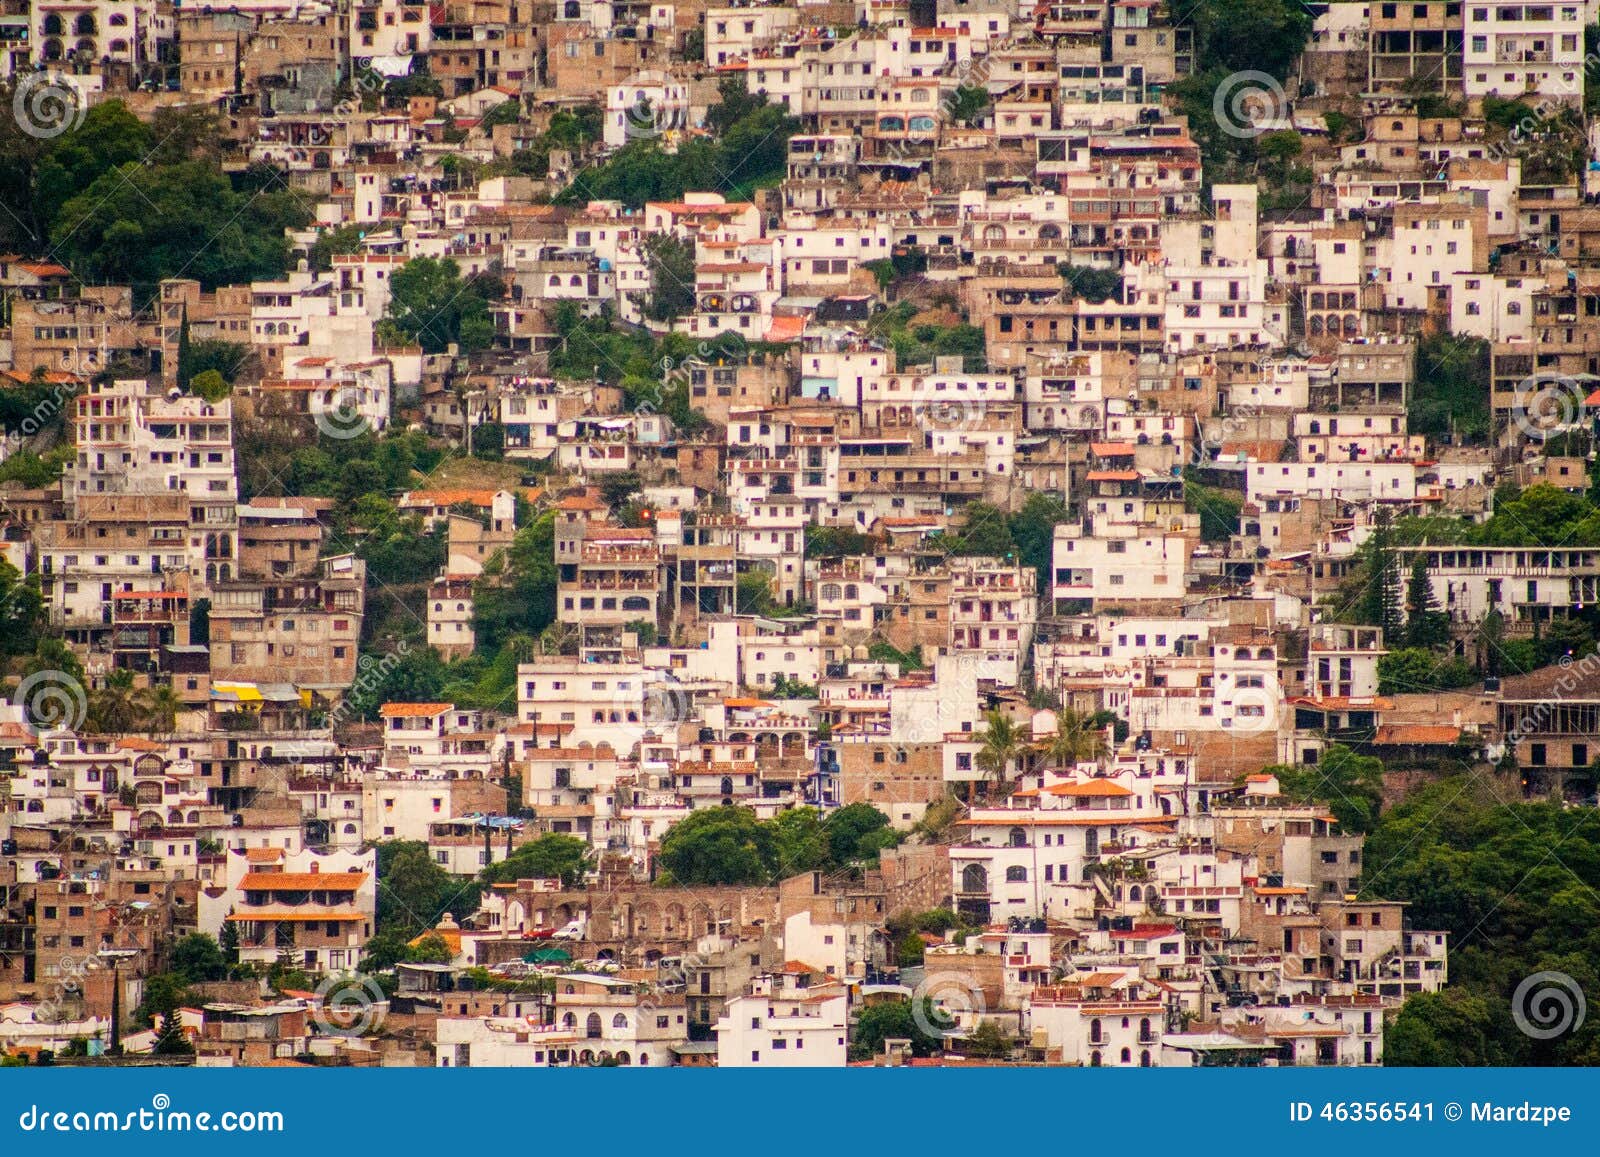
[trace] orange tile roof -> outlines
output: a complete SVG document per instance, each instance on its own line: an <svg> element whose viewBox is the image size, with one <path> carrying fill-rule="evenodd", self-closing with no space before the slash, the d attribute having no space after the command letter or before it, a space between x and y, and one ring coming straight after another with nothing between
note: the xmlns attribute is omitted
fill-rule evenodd
<svg viewBox="0 0 1600 1157"><path fill-rule="evenodd" d="M491 488L461 488L457 489L422 490L414 491L404 497L400 503L401 506L431 505L436 506L450 506L464 503L479 506L490 506L497 491Z"/></svg>
<svg viewBox="0 0 1600 1157"><path fill-rule="evenodd" d="M385 718L404 717L425 717L439 715L454 709L453 703L386 703L380 709L380 715Z"/></svg>
<svg viewBox="0 0 1600 1157"><path fill-rule="evenodd" d="M1101 780L1052 785L1044 790L1049 794L1060 797L1087 798L1091 797L1108 798L1121 798L1136 795L1133 791L1117 783Z"/></svg>
<svg viewBox="0 0 1600 1157"><path fill-rule="evenodd" d="M250 872L242 879L239 886L241 890L288 890L357 891L368 878L367 872Z"/></svg>

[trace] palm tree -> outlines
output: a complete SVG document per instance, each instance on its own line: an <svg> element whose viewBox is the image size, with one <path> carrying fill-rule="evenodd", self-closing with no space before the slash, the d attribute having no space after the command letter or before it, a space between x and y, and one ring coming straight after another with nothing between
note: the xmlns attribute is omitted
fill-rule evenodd
<svg viewBox="0 0 1600 1157"><path fill-rule="evenodd" d="M1041 747L1054 766L1063 767L1100 758L1106 754L1107 747L1103 731L1092 726L1090 721L1074 709L1064 708L1058 713L1056 732Z"/></svg>
<svg viewBox="0 0 1600 1157"><path fill-rule="evenodd" d="M158 684L140 691L136 698L136 704L143 717L146 729L153 732L170 733L175 732L178 713L183 709L183 703L169 684Z"/></svg>
<svg viewBox="0 0 1600 1157"><path fill-rule="evenodd" d="M1012 762L1023 754L1026 749L1021 737L1020 728L1010 716L997 709L989 711L985 717L986 729L980 737L982 745L975 759L976 765L993 779L997 796L1005 795L999 789L1005 784Z"/></svg>
<svg viewBox="0 0 1600 1157"><path fill-rule="evenodd" d="M138 714L133 686L133 673L127 670L117 670L108 675L102 687L93 692L89 699L89 720L94 731L105 733L121 733L131 730Z"/></svg>

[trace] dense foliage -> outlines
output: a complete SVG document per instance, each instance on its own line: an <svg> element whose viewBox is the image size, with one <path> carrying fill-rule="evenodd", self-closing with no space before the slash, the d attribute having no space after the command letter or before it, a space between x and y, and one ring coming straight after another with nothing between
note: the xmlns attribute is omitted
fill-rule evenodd
<svg viewBox="0 0 1600 1157"><path fill-rule="evenodd" d="M855 862L872 859L881 850L899 843L899 834L888 827L888 818L867 804L852 804L824 817L813 808L789 809L767 821L759 820L750 808L729 806L698 810L672 827L663 840L658 858L661 883L713 885L745 885L774 883L789 876L812 870L832 871Z"/></svg>
<svg viewBox="0 0 1600 1157"><path fill-rule="evenodd" d="M731 201L779 180L784 172L788 139L799 123L781 105L769 103L764 94L750 95L742 81L724 79L719 86L719 101L708 110L707 126L716 133L715 140L698 137L677 142L671 151L660 137L631 140L601 164L581 171L556 199L559 204L581 204L590 200L616 200L633 209L649 201L675 201L691 190L722 191Z"/></svg>
<svg viewBox="0 0 1600 1157"><path fill-rule="evenodd" d="M1389 811L1373 831L1365 849L1364 891L1371 896L1409 901L1408 919L1413 928L1450 932L1450 986L1438 995L1416 995L1406 1002L1385 1038L1386 1065L1600 1065L1600 1024L1591 1016L1574 1030L1543 1041L1517 1029L1511 999L1519 984L1541 972L1563 972L1590 994L1600 991L1600 891L1600 812L1503 798L1489 782L1477 777L1436 782Z"/></svg>

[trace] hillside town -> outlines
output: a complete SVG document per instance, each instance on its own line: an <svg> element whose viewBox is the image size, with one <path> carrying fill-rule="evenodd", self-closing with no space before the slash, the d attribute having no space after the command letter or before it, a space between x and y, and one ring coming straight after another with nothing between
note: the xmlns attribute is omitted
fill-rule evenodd
<svg viewBox="0 0 1600 1157"><path fill-rule="evenodd" d="M1600 1L864 0L632 3L615 0L231 0L6 0L0 28L0 864L0 1064L433 1067L1334 1066L1597 1063L1600 1044L1581 1011L1600 914ZM1570 1034L1532 1032L1516 1008L1531 973L1578 992Z"/></svg>

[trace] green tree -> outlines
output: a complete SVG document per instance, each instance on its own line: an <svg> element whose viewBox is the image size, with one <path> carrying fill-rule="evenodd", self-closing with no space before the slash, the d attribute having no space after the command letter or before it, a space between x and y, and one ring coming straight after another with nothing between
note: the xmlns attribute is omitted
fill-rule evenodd
<svg viewBox="0 0 1600 1157"><path fill-rule="evenodd" d="M776 846L773 832L758 821L753 811L744 807L719 807L698 810L670 828L662 841L657 860L665 879L680 885L739 885L768 883L776 858Z"/></svg>
<svg viewBox="0 0 1600 1157"><path fill-rule="evenodd" d="M352 255L362 252L367 226L363 223L353 223L320 231L309 252L309 263L312 269L319 271L330 271L333 266L333 257L341 255Z"/></svg>
<svg viewBox="0 0 1600 1157"><path fill-rule="evenodd" d="M564 887L576 887L582 882L590 861L590 848L587 842L576 837L559 833L548 833L522 845L503 861L487 868L480 874L484 884L505 883L523 879L560 879Z"/></svg>
<svg viewBox="0 0 1600 1157"><path fill-rule="evenodd" d="M695 310L696 251L693 239L686 241L671 233L660 233L647 238L646 247L651 283L650 293L644 308L645 316L657 322L671 322Z"/></svg>
<svg viewBox="0 0 1600 1157"><path fill-rule="evenodd" d="M496 125L507 124L516 124L520 119L521 109L520 102L514 97L500 103L483 115L478 126L487 135Z"/></svg>
<svg viewBox="0 0 1600 1157"><path fill-rule="evenodd" d="M781 879L804 872L832 869L836 862L831 847L831 824L825 824L816 808L803 807L784 810L765 825L771 832L776 878Z"/></svg>
<svg viewBox="0 0 1600 1157"><path fill-rule="evenodd" d="M1363 583L1359 599L1354 609L1358 622L1383 628L1385 640L1402 638L1403 616L1400 581L1397 559L1393 549L1393 534L1387 515L1381 514L1368 540L1361 547Z"/></svg>
<svg viewBox="0 0 1600 1157"><path fill-rule="evenodd" d="M994 505L980 501L973 501L966 504L960 528L944 539L952 555L1005 557L1015 555L1016 547L1007 517Z"/></svg>
<svg viewBox="0 0 1600 1157"><path fill-rule="evenodd" d="M898 835L889 826L889 817L869 804L859 802L844 806L830 816L826 823L830 861L833 865L842 866L856 860L875 859L879 851L898 842Z"/></svg>
<svg viewBox="0 0 1600 1157"><path fill-rule="evenodd" d="M1073 296L1097 304L1114 299L1120 300L1122 289L1122 276L1119 270L1075 265L1063 262L1056 267L1067 283Z"/></svg>
<svg viewBox="0 0 1600 1157"><path fill-rule="evenodd" d="M450 964L455 958L455 954L441 935L434 933L426 933L413 944L408 945L405 955L405 962L412 963Z"/></svg>
<svg viewBox="0 0 1600 1157"><path fill-rule="evenodd" d="M778 612L780 608L773 596L771 575L761 570L754 570L737 576L735 590L736 607L737 613L764 616L770 616Z"/></svg>
<svg viewBox="0 0 1600 1157"><path fill-rule="evenodd" d="M223 979L227 972L227 962L218 941L209 935L196 932L183 937L173 946L170 957L171 971L188 984L195 984Z"/></svg>
<svg viewBox="0 0 1600 1157"><path fill-rule="evenodd" d="M1468 686L1478 680L1470 664L1461 659L1443 658L1432 649L1404 647L1391 650L1379 658L1378 667L1380 694L1406 694L1453 689Z"/></svg>
<svg viewBox="0 0 1600 1157"><path fill-rule="evenodd" d="M1037 575L1037 592L1048 592L1051 584L1055 526L1070 519L1068 507L1061 497L1051 492L1037 491L1028 496L1020 510L1008 519L1010 534L1015 544L1017 557L1022 564L1034 568Z"/></svg>
<svg viewBox="0 0 1600 1157"><path fill-rule="evenodd" d="M1408 584L1406 602L1407 616L1405 640L1410 647L1439 647L1450 641L1449 617L1439 609L1429 576L1424 556L1418 554L1414 558Z"/></svg>
<svg viewBox="0 0 1600 1157"><path fill-rule="evenodd" d="M1240 529L1240 519L1244 502L1243 496L1229 491L1204 485L1197 481L1191 471L1186 474L1184 495L1186 512L1199 513L1201 522L1201 539L1207 542L1228 542Z"/></svg>
<svg viewBox="0 0 1600 1157"><path fill-rule="evenodd" d="M135 1014L148 1027L161 1029L152 1051L157 1055L191 1055L193 1050L181 1028L179 1010L196 1002L188 987L188 980L175 972L162 972L146 977L143 986L143 1000Z"/></svg>
<svg viewBox="0 0 1600 1157"><path fill-rule="evenodd" d="M970 126L978 124L987 112L991 103L987 88L982 85L975 85L963 83L958 86L948 99L947 109L950 119L960 124Z"/></svg>
<svg viewBox="0 0 1600 1157"><path fill-rule="evenodd" d="M1265 773L1276 776L1283 794L1299 802L1324 803L1346 832L1363 833L1371 831L1378 818L1383 798L1383 764L1378 758L1360 755L1341 744L1332 744L1323 752L1318 763L1302 765L1275 765L1265 768Z"/></svg>
<svg viewBox="0 0 1600 1157"><path fill-rule="evenodd" d="M153 295L160 280L182 276L198 279L206 289L279 277L288 265L289 247L284 230L304 226L310 218L305 203L280 182L274 190L238 192L212 160L188 160L167 164L128 162L105 172L62 205L51 232L51 246L85 281L132 284L138 301Z"/></svg>
<svg viewBox="0 0 1600 1157"><path fill-rule="evenodd" d="M184 362L188 372L180 371L180 383L187 383L192 392L200 393L193 386L193 379L213 371L226 385L231 386L239 375L247 360L253 356L253 350L249 345L214 339L204 339L192 342Z"/></svg>
<svg viewBox="0 0 1600 1157"><path fill-rule="evenodd" d="M426 844L420 841L390 840L377 843L377 918L379 931L396 931L413 936L433 928L447 912L460 920L476 909L479 891L475 883L465 884L451 876L431 858Z"/></svg>
<svg viewBox="0 0 1600 1157"><path fill-rule="evenodd" d="M514 636L538 636L556 617L555 514L548 510L530 524L519 529L505 557L505 574L499 578L485 577L474 586L474 625L478 646L487 653L498 653Z"/></svg>
<svg viewBox="0 0 1600 1157"><path fill-rule="evenodd" d="M463 353L486 349L493 340L493 324L486 305L503 294L503 286L495 277L479 276L463 279L456 263L448 258L414 257L391 276L387 322L404 341L416 343L427 353L440 353L455 344Z"/></svg>
<svg viewBox="0 0 1600 1157"><path fill-rule="evenodd" d="M1019 725L1005 711L990 710L985 716L985 730L977 736L981 744L973 762L991 778L996 796L1003 795L1013 763L1025 753L1026 748Z"/></svg>
<svg viewBox="0 0 1600 1157"><path fill-rule="evenodd" d="M7 559L0 558L0 655L25 653L40 642L38 635L44 624L44 606L38 575L23 576Z"/></svg>
<svg viewBox="0 0 1600 1157"><path fill-rule="evenodd" d="M1383 1060L1386 1067L1449 1067L1514 1064L1502 1042L1515 1039L1516 1028L1486 997L1464 989L1447 989L1441 992L1416 994L1404 1002L1393 1024L1386 1029Z"/></svg>
<svg viewBox="0 0 1600 1157"><path fill-rule="evenodd" d="M88 724L92 730L102 733L123 733L133 730L138 716L138 708L131 670L114 670L106 676L101 686L88 695Z"/></svg>
<svg viewBox="0 0 1600 1157"><path fill-rule="evenodd" d="M1460 441L1477 441L1488 436L1490 429L1490 348L1488 342L1479 338L1443 333L1425 336L1419 340L1416 359L1416 375L1408 407L1408 430L1438 438L1452 435Z"/></svg>
<svg viewBox="0 0 1600 1157"><path fill-rule="evenodd" d="M194 376L189 382L190 392L210 402L218 402L230 396L232 388L219 372L213 369L208 369Z"/></svg>
<svg viewBox="0 0 1600 1157"><path fill-rule="evenodd" d="M639 493L643 485L640 475L635 471L629 470L606 474L600 481L601 496L609 508L616 508Z"/></svg>
<svg viewBox="0 0 1600 1157"><path fill-rule="evenodd" d="M1055 767L1068 767L1082 762L1101 759L1108 752L1103 727L1097 727L1087 718L1072 708L1064 708L1057 712L1057 726L1055 734L1044 741L1044 753Z"/></svg>
<svg viewBox="0 0 1600 1157"><path fill-rule="evenodd" d="M881 1003L862 1007L851 1040L851 1052L858 1059L866 1059L881 1054L886 1040L910 1040L914 1056L925 1057L933 1055L942 1049L943 1036L930 1032L924 1027L941 1028L954 1023L926 1001L921 1002L920 1013L910 1000Z"/></svg>
<svg viewBox="0 0 1600 1157"><path fill-rule="evenodd" d="M1313 20L1309 11L1293 0L1179 0L1174 5L1174 22L1194 27L1201 70L1217 67L1235 72L1260 70L1283 79L1310 36Z"/></svg>

